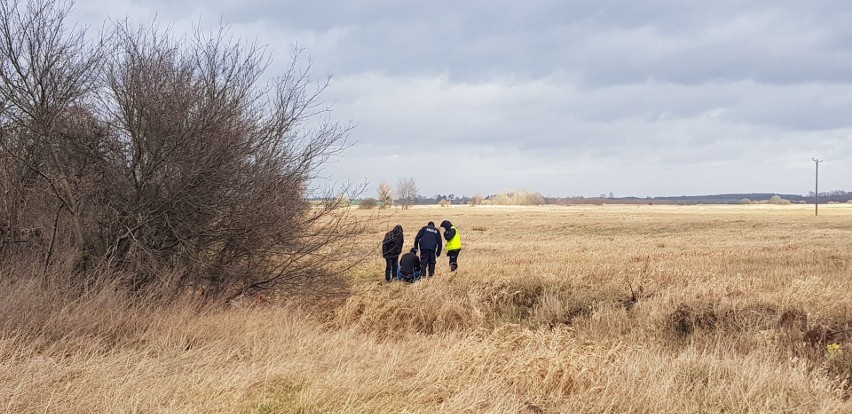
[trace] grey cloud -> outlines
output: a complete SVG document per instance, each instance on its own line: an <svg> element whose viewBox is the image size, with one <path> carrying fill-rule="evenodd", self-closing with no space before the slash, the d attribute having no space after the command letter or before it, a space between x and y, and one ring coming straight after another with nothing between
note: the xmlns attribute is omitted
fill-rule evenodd
<svg viewBox="0 0 852 414"><path fill-rule="evenodd" d="M504 80L498 79L469 84L455 83L443 78L396 78L373 74L338 79L335 91L344 90L338 98L338 106L367 124L378 123L383 128L397 128L391 135L401 134L408 127L418 131L435 131L438 136L458 137L462 133L469 140L487 142L528 138L531 146L546 145L540 138L529 134L536 129L543 130L541 135L559 137L572 135L571 125L599 125L598 130L604 132L621 121L662 127L676 120L690 121L697 130L712 117L710 125L722 123L739 124L758 124L786 130L830 130L852 126L852 120L847 115L852 106L852 88L843 84L762 85L751 82L729 82L688 85L649 83L592 88L582 87L570 81L544 79L531 81Z"/></svg>
<svg viewBox="0 0 852 414"><path fill-rule="evenodd" d="M344 1L126 1L108 9L94 0L80 0L88 19L96 19L101 8L120 18L122 10L144 20L158 12L160 21L187 28L198 21L231 23L236 35L269 44L278 64L284 64L290 43L299 42L316 61L317 76L329 72L336 75L325 97L335 105L335 116L356 121L356 146L326 172L339 181L379 180L415 176L423 192L488 193L527 186L549 194L662 194L749 191L807 192L811 186L810 156L826 157L825 188L850 188L842 179L852 176L852 27L852 10L845 1L800 2L791 0L746 2L729 0L702 3L652 0L639 2L609 1L454 2ZM442 168L449 156L463 160L453 173Z"/></svg>
<svg viewBox="0 0 852 414"><path fill-rule="evenodd" d="M337 42L331 47L318 46L310 51L339 75L380 69L393 74L447 73L458 80L479 79L483 74L540 77L558 71L577 72L594 84L642 82L651 79L661 82L700 83L710 80L752 80L763 83L795 83L813 80L848 81L852 78L852 28L848 23L852 14L844 2L836 1L814 4L789 1L748 2L727 1L703 3L663 1L631 2L614 1L450 2L407 2L377 0L369 1L202 2L152 3L173 18L196 18L195 14L221 15L225 22L237 24L262 22L270 30L281 30L289 36L278 41L308 44L333 32Z"/></svg>
<svg viewBox="0 0 852 414"><path fill-rule="evenodd" d="M588 170L564 168L585 159L607 159L607 172L594 177L619 176L625 180L609 187L622 192L637 184L633 177L665 175L665 170L692 176L704 191L710 191L700 174L710 174L712 188L724 186L718 181L736 171L761 170L743 179L731 178L727 185L745 188L764 179L778 181L783 175L785 183L773 191L806 192L809 179L800 179L797 171L783 171L798 158L802 166L812 154L827 154L837 162L850 161L852 124L843 115L842 108L849 107L849 93L837 94L838 84L784 85L762 85L751 82L727 82L698 85L664 84L652 83L591 88L574 83L570 77L528 81L496 80L465 84L442 78L397 78L375 74L337 79L337 111L359 120L358 136L370 137L358 145L374 159L391 159L408 154L419 159L440 159L448 154L483 155L478 165L463 174L480 184L492 180L535 182L555 194L569 176L588 176ZM404 162L387 164L366 162L356 153L347 169L368 171L375 180L400 171L419 174L419 179L447 182L450 178ZM834 109L834 114L824 115L819 128L808 130L808 116L798 116L799 112L818 114L821 108ZM813 110L796 104L806 99Z"/></svg>

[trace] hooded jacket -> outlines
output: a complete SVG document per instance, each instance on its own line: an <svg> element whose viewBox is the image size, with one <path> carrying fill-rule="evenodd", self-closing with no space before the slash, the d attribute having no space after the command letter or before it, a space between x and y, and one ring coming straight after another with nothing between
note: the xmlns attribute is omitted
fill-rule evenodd
<svg viewBox="0 0 852 414"><path fill-rule="evenodd" d="M382 245L382 254L384 258L390 258L397 257L401 254L404 243L403 229L401 225L396 225L393 229L385 234Z"/></svg>
<svg viewBox="0 0 852 414"><path fill-rule="evenodd" d="M451 248L451 243L455 237L457 237L458 233L457 229L453 226L451 222L445 219L439 226L445 229L444 236L447 242L447 251L453 250ZM461 240L457 240L459 250L461 246Z"/></svg>

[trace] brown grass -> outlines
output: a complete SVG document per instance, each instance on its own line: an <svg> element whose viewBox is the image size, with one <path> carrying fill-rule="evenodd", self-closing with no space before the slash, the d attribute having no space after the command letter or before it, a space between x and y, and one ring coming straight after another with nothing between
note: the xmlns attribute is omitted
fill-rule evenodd
<svg viewBox="0 0 852 414"><path fill-rule="evenodd" d="M384 232L397 223L404 225L407 244L424 222L450 219L462 232L464 244L458 273L449 273L445 256L440 257L436 278L413 284L383 284L381 256L351 272L349 298L325 300L309 297L271 303L247 297L241 308L199 310L190 299L161 307L102 286L83 297L63 293L55 278L28 266L0 269L0 411L16 412L528 412L852 412L852 333L840 332L852 326L852 208L847 205L823 206L817 219L805 206L703 206L476 207L424 208L386 211L357 242L375 250ZM13 285L6 274L28 275ZM832 342L840 345L840 352L826 350Z"/></svg>

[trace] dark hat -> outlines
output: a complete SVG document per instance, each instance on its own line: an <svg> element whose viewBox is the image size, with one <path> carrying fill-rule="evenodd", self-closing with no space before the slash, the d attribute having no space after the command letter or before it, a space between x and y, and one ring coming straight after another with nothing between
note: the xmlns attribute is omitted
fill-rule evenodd
<svg viewBox="0 0 852 414"><path fill-rule="evenodd" d="M435 223L431 221L430 221L426 224L429 226L433 226L434 228Z"/></svg>
<svg viewBox="0 0 852 414"><path fill-rule="evenodd" d="M440 225L440 227L442 227L446 229L449 229L451 226L452 228L452 223L450 221L446 220L444 220Z"/></svg>

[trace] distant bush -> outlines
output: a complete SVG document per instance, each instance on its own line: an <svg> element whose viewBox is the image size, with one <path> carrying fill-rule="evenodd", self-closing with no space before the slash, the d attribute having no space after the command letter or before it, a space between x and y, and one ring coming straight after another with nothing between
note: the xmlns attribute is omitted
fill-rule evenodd
<svg viewBox="0 0 852 414"><path fill-rule="evenodd" d="M742 198L739 203L742 204L750 204L753 202L748 198Z"/></svg>
<svg viewBox="0 0 852 414"><path fill-rule="evenodd" d="M446 207L450 205L451 203L446 198L442 198L438 203L441 207Z"/></svg>
<svg viewBox="0 0 852 414"><path fill-rule="evenodd" d="M784 205L790 204L790 200L783 199L779 196L777 195L773 195L770 199L769 201L771 204Z"/></svg>
<svg viewBox="0 0 852 414"><path fill-rule="evenodd" d="M483 202L483 198L482 194L476 194L468 201L469 205L473 206L477 206L482 204Z"/></svg>
<svg viewBox="0 0 852 414"><path fill-rule="evenodd" d="M377 207L378 206L378 202L376 199L372 198L364 198L359 205L359 209L372 209Z"/></svg>
<svg viewBox="0 0 852 414"><path fill-rule="evenodd" d="M523 191L511 192L498 194L483 202L483 204L498 205L541 205L545 203L544 197L539 192Z"/></svg>

